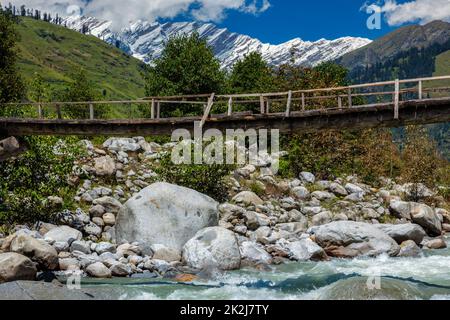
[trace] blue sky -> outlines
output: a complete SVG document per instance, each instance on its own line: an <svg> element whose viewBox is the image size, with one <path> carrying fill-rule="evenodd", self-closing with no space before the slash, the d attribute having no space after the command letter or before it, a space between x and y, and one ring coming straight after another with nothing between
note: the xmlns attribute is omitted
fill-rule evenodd
<svg viewBox="0 0 450 320"><path fill-rule="evenodd" d="M276 44L287 41L296 37L313 41L322 38L332 39L345 36L357 36L375 39L397 28L389 26L386 21L382 20L381 30L369 30L365 24L369 16L365 11L360 10L366 1L356 0L316 0L312 1L298 0L272 0L270 9L255 16L235 11L228 12L226 19L219 23L220 26L226 27L232 31L249 35L258 38L262 41Z"/></svg>
<svg viewBox="0 0 450 320"><path fill-rule="evenodd" d="M130 21L143 20L152 21L189 21L196 20L204 22L213 22L232 31L258 38L263 41L275 44L281 43L297 37L311 41L323 38L333 39L345 36L357 36L375 39L403 25L413 23L425 23L438 19L450 22L450 0L126 0L3 0L3 3L10 2L17 5L25 4L31 8L37 8L51 12L58 12L63 15L69 12L80 12L85 15L112 21L112 27L118 30L129 25ZM376 4L383 17L380 30L369 30L366 25L369 16L362 8L366 5Z"/></svg>

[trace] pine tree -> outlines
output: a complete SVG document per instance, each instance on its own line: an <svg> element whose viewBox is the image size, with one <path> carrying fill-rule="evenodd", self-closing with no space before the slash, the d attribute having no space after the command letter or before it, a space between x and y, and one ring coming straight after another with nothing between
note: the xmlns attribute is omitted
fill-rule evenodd
<svg viewBox="0 0 450 320"><path fill-rule="evenodd" d="M11 12L5 11L0 11L0 34L2 35L0 38L0 103L17 101L21 99L24 95L25 88L16 68L17 52L15 46L18 40L18 36L14 28L15 20ZM4 111L3 108L0 112Z"/></svg>

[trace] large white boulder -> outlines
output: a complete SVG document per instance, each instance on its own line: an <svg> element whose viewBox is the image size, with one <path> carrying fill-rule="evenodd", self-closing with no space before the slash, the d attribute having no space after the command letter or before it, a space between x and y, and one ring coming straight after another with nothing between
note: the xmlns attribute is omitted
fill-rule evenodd
<svg viewBox="0 0 450 320"><path fill-rule="evenodd" d="M144 189L128 201L119 212L116 223L116 243L132 242L140 242L145 252L151 253L151 245L158 244L181 251L184 244L200 230L207 227L218 225L218 203L211 198L196 191L186 188L166 183L156 183Z"/></svg>
<svg viewBox="0 0 450 320"><path fill-rule="evenodd" d="M222 270L232 270L239 269L241 260L239 245L235 235L233 232L221 227L209 227L198 232L195 237L188 241L183 248L182 257L184 262L191 267L196 269L215 268Z"/></svg>
<svg viewBox="0 0 450 320"><path fill-rule="evenodd" d="M387 253L390 256L395 256L399 253L400 248L396 241L390 237L384 232L370 224L358 222L346 221L338 221L312 228L310 231L314 236L316 241L330 256L339 257L372 256L376 256Z"/></svg>

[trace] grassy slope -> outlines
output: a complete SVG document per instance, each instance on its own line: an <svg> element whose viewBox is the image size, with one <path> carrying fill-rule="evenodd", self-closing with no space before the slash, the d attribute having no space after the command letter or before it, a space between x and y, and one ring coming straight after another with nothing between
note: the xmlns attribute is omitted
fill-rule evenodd
<svg viewBox="0 0 450 320"><path fill-rule="evenodd" d="M446 158L450 160L450 123L436 125L431 127L431 133L437 142L440 150ZM436 70L433 75L436 76L450 75L450 50L437 56L435 66ZM446 87L450 85L449 81L443 81L438 84Z"/></svg>
<svg viewBox="0 0 450 320"><path fill-rule="evenodd" d="M84 67L89 77L99 92L106 90L106 99L121 99L136 98L144 96L144 84L140 73L141 61L127 55L121 51L92 36L84 35L66 28L41 21L37 21L29 18L22 18L17 30L22 38L19 44L20 54L19 67L25 80L30 82L35 72L40 73L56 90L64 88L73 73Z"/></svg>

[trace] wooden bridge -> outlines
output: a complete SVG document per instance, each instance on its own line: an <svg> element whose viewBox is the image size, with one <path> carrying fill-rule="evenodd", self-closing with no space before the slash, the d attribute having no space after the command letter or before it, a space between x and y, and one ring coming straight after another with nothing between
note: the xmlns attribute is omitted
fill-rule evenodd
<svg viewBox="0 0 450 320"><path fill-rule="evenodd" d="M230 129L279 129L281 133L298 133L326 129L350 129L384 127L396 127L413 124L430 124L450 121L450 76L435 77L390 81L341 87L269 93L222 95L215 94L165 97L151 97L130 101L57 102L45 103L27 103L1 104L0 108L7 108L12 116L0 118L0 134L11 136L38 135L81 135L85 136L102 135L110 136L157 135L171 135L173 130L182 128L193 131L195 121L205 130L213 128L223 131ZM182 118L164 117L165 107L173 107L187 105L191 108L196 106L200 114ZM118 119L106 119L99 111L104 107L116 108L129 116ZM67 115L73 107L85 110L86 119L69 119ZM146 112L148 117L143 117Z"/></svg>

